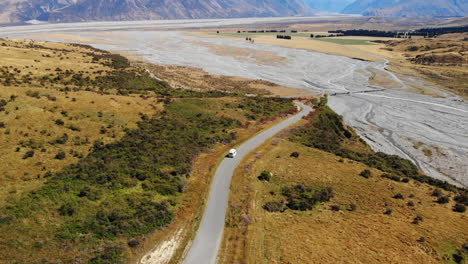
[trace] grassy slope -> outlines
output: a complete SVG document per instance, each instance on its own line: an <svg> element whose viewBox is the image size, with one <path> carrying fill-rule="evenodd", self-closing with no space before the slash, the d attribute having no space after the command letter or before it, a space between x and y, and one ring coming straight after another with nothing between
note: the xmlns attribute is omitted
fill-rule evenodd
<svg viewBox="0 0 468 264"><path fill-rule="evenodd" d="M123 260L123 251L131 245L136 246L143 236L172 222L186 187L194 158L218 143L226 143L236 137L231 129L243 126L248 120L266 120L294 107L289 100L236 97L226 97L216 92L202 93L173 89L163 82L155 80L142 70L131 67L125 58L78 45L43 43L3 40L0 50L7 54L1 69L0 82L4 84L1 95L5 97L4 113L7 117L2 125L2 143L6 155L13 153L17 144L22 144L17 154L9 155L9 165L1 168L9 173L1 189L6 201L0 207L0 260L21 263L46 263L58 260L66 262L119 263ZM53 158L58 151L65 151L65 160ZM43 77L53 65L59 65L53 74ZM184 99L162 99L160 95L175 97L197 97ZM23 154L34 152L33 156L22 160ZM91 73L84 69L102 69ZM81 142L77 137L89 139ZM127 93L144 93L131 96ZM25 163L35 165L22 167ZM163 112L162 103L167 103ZM33 180L31 175L40 175ZM19 181L23 187L15 186Z"/></svg>
<svg viewBox="0 0 468 264"><path fill-rule="evenodd" d="M462 249L468 238L466 214L451 211L455 203L451 198L449 204L439 204L434 201L438 198L431 195L435 187L411 179L408 183L396 182L380 176L385 172L337 155L277 137L269 141L244 160L235 175L231 191L229 216L227 222L222 257L224 263L232 263L236 261L251 263L332 263L340 262L359 263L433 263L446 262L453 263L453 254ZM283 213L271 213L262 208L265 203L285 199L281 194L284 187L292 186L298 184L303 184L317 188L332 187L336 196L329 202L319 204L311 211L299 211L287 210ZM272 181L268 182L257 180L260 173L265 170L273 173ZM367 152L368 148L364 146L358 147L359 142L353 142L353 151ZM373 177L367 179L358 175L365 169L372 171ZM453 198L457 192L443 191L444 194ZM340 145L345 148L349 148L349 141L344 140ZM412 223L418 215L424 219L417 224ZM329 208L334 204L340 207L340 211L334 211ZM398 193L403 194L404 199L391 198ZM299 158L290 157L291 152L299 152ZM351 203L356 206L356 211L350 211ZM383 214L388 209L394 212L390 215ZM418 242L422 237L426 238L424 242ZM415 206L409 206L408 202L413 202ZM307 125L307 121L303 121L302 125Z"/></svg>
<svg viewBox="0 0 468 264"><path fill-rule="evenodd" d="M124 96L87 91L72 84L66 84L58 82L41 84L41 78L52 69L59 67L64 71L86 71L93 69L100 71L112 71L111 67L104 65L105 61L92 63L93 57L88 54L91 50L87 48L65 44L47 43L40 43L41 46L34 46L31 42L4 40L0 42L0 67L3 71L0 75L0 103L2 99L6 104L0 108L0 122L4 124L0 131L0 153L2 164L0 168L0 204L17 199L27 192L38 187L46 180L44 176L48 173L53 173L77 161L90 152L92 144L97 140L108 143L118 140L125 134L123 129L136 127L136 122L141 120L140 112L151 116L162 109L162 104L153 98L142 97L138 95ZM61 150L66 153L65 159L59 160L54 158ZM12 74L11 81L6 85L6 71ZM26 159L22 159L28 151L34 151L34 155ZM89 73L86 77L95 78L97 73ZM63 125L56 124L56 120L63 120ZM56 141L61 138L65 140ZM48 55L52 57L42 57Z"/></svg>

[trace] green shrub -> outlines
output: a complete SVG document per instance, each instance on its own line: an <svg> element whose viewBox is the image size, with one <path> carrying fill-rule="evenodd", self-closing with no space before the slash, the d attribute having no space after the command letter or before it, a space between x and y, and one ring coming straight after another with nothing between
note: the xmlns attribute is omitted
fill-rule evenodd
<svg viewBox="0 0 468 264"><path fill-rule="evenodd" d="M61 160L65 159L66 155L66 153L62 151L60 152L58 152L55 157L55 159Z"/></svg>
<svg viewBox="0 0 468 264"><path fill-rule="evenodd" d="M464 192L454 197L454 200L459 203L464 205L468 205L468 193L466 192Z"/></svg>
<svg viewBox="0 0 468 264"><path fill-rule="evenodd" d="M101 252L95 253L98 255L97 256L91 259L88 263L89 264L122 264L124 263L123 258L123 249L120 247L107 247L105 248Z"/></svg>
<svg viewBox="0 0 468 264"><path fill-rule="evenodd" d="M33 157L35 152L33 151L35 150L30 150L28 151L23 155L23 159L27 159Z"/></svg>
<svg viewBox="0 0 468 264"><path fill-rule="evenodd" d="M366 169L367 170L363 170L359 175L365 178L369 178L372 177L372 174L370 170Z"/></svg>
<svg viewBox="0 0 468 264"><path fill-rule="evenodd" d="M439 197L443 196L443 192L441 190L437 189L435 189L432 193L431 195L435 197Z"/></svg>
<svg viewBox="0 0 468 264"><path fill-rule="evenodd" d="M316 204L320 202L326 202L335 196L331 187L314 189L300 184L293 187L287 187L282 190L282 195L286 197L287 202L286 205L289 209L296 210L304 211L313 209Z"/></svg>
<svg viewBox="0 0 468 264"><path fill-rule="evenodd" d="M390 174L382 174L381 177L389 179L393 181L400 182L401 182L401 178L397 176Z"/></svg>
<svg viewBox="0 0 468 264"><path fill-rule="evenodd" d="M268 181L268 183L271 179L272 175L272 173L267 171L263 171L260 175L259 177L258 175L258 179L262 181Z"/></svg>
<svg viewBox="0 0 468 264"><path fill-rule="evenodd" d="M75 205L71 203L64 203L58 210L58 212L63 216L71 216L75 213L76 209L75 210Z"/></svg>
<svg viewBox="0 0 468 264"><path fill-rule="evenodd" d="M59 119L57 119L56 121L55 119L55 124L61 126L65 124L63 120Z"/></svg>
<svg viewBox="0 0 468 264"><path fill-rule="evenodd" d="M442 196L440 197L435 201L440 204L444 204L449 203L450 200L448 196Z"/></svg>
<svg viewBox="0 0 468 264"><path fill-rule="evenodd" d="M296 158L298 158L300 155L300 153L296 152L292 152L290 156Z"/></svg>
<svg viewBox="0 0 468 264"><path fill-rule="evenodd" d="M462 204L456 204L453 209L454 212L458 212L463 213L466 211L466 206Z"/></svg>

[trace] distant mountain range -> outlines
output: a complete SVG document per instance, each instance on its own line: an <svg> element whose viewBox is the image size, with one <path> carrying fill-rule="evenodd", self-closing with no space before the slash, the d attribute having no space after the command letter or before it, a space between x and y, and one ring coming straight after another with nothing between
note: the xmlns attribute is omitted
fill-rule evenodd
<svg viewBox="0 0 468 264"><path fill-rule="evenodd" d="M339 13L346 7L350 4L354 2L356 0L304 0L302 1L308 5L308 6L314 10L326 12L332 12Z"/></svg>
<svg viewBox="0 0 468 264"><path fill-rule="evenodd" d="M360 14L368 16L412 17L431 16L443 17L450 16L468 16L468 0L0 0L0 23L13 23L37 20L51 22L113 21L132 20L179 19L218 18L261 17L284 16L296 16L311 15L313 11L340 12L351 14Z"/></svg>
<svg viewBox="0 0 468 264"><path fill-rule="evenodd" d="M343 11L343 13L354 14L361 14L367 16L403 17L438 17L461 16L468 16L468 0L358 0L348 6Z"/></svg>
<svg viewBox="0 0 468 264"><path fill-rule="evenodd" d="M52 22L106 21L137 20L168 19L226 18L253 17L291 16L309 15L313 12L300 0L1 0L0 5L0 23L11 23L32 20L38 20Z"/></svg>

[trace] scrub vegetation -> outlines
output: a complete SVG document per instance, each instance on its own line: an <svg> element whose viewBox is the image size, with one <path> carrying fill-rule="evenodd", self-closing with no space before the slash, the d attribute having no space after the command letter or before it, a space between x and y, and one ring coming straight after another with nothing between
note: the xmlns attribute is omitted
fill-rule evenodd
<svg viewBox="0 0 468 264"><path fill-rule="evenodd" d="M216 91L202 92L172 88L164 82L153 78L144 70L132 67L124 57L80 45L26 42L3 40L1 51L11 55L1 62L4 70L0 79L3 83L0 105L4 107L0 142L11 159L2 169L7 170L19 161L19 165L35 164L9 174L1 188L5 201L0 204L0 262L25 263L124 263L128 249L137 247L145 235L165 227L173 222L192 173L193 162L198 155L208 151L217 144L228 144L237 138L237 130L256 120L266 120L295 108L291 100L245 96ZM24 78L11 65L19 61L35 71ZM48 64L55 64L59 61L65 62L47 78L40 77ZM24 175L38 175L34 181L31 176L20 183L24 186L20 194L11 189ZM98 72L77 74L79 67L104 69L102 75ZM31 51L42 58L11 58ZM22 115L28 115L26 128L20 128ZM119 115L128 117L128 122L118 119ZM45 121L43 109L49 109ZM115 106L114 113L108 110L109 106ZM22 113L23 108L32 110Z"/></svg>
<svg viewBox="0 0 468 264"><path fill-rule="evenodd" d="M352 149L348 146L357 144L366 145L358 135L350 128L345 125L341 116L332 111L326 104L327 98L323 96L317 104L316 110L307 117L309 123L293 132L290 137L292 141L304 144L304 145L329 152L341 157L364 163L368 166L387 173L387 178L393 178L400 182L400 177L408 177L420 182L426 183L448 190L457 190L458 188L444 181L438 180L421 174L417 167L410 161L402 158L396 155L391 155L380 152L369 151L368 147L363 148L367 151L361 151Z"/></svg>
<svg viewBox="0 0 468 264"><path fill-rule="evenodd" d="M233 178L223 243L219 263L327 263L342 262L365 263L463 263L467 255L466 204L466 190L426 177L420 176L417 168L410 162L397 157L374 152L349 128L343 123L342 118L326 106L326 97L315 101L315 111L288 133L283 133L268 141L243 160ZM265 172L275 176L266 181L264 176Z"/></svg>

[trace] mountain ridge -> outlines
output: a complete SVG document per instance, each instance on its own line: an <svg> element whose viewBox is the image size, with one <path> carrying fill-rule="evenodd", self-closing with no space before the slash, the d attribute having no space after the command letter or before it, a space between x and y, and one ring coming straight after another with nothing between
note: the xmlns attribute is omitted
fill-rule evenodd
<svg viewBox="0 0 468 264"><path fill-rule="evenodd" d="M104 21L150 20L159 19L186 19L219 18L262 17L287 16L295 16L312 14L311 10L300 0L229 0L225 1L219 0L162 0L158 1L144 0L102 0L98 1L92 0L8 0L0 6L0 23L9 23L22 22L30 20L37 20L51 22L71 22Z"/></svg>
<svg viewBox="0 0 468 264"><path fill-rule="evenodd" d="M401 17L451 17L468 16L468 1L464 0L358 0L348 6L343 11L343 13L350 14L361 14L365 16Z"/></svg>

